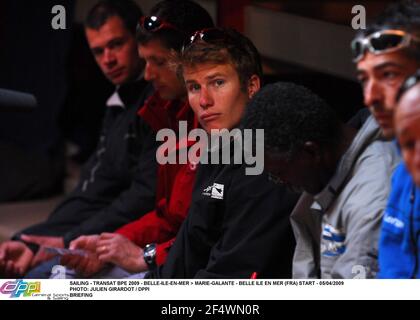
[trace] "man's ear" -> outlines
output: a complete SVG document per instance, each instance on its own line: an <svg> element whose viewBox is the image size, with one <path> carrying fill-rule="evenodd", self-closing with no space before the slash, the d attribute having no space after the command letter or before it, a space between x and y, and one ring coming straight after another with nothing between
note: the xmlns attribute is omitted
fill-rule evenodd
<svg viewBox="0 0 420 320"><path fill-rule="evenodd" d="M260 78L256 75L254 73L248 81L248 97L251 99L254 95L255 93L259 91L261 84Z"/></svg>
<svg viewBox="0 0 420 320"><path fill-rule="evenodd" d="M322 150L320 145L316 142L310 141L308 141L304 143L303 147L303 151L311 158L314 163L318 163L321 161L322 157Z"/></svg>

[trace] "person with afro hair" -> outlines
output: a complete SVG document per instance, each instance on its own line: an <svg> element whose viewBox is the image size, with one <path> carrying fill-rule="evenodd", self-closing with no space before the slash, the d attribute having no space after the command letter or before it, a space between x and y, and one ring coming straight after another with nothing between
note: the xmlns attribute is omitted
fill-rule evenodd
<svg viewBox="0 0 420 320"><path fill-rule="evenodd" d="M380 223L388 195L391 174L398 161L394 146L390 142L380 141L380 129L372 117L368 118L362 127L358 131L340 122L335 113L322 99L304 87L289 83L278 82L267 86L259 91L249 105L242 124L243 128L264 129L265 168L273 181L303 193L291 215L291 220L297 244L294 255L293 266L293 278L335 278L374 277L377 269L377 252Z"/></svg>

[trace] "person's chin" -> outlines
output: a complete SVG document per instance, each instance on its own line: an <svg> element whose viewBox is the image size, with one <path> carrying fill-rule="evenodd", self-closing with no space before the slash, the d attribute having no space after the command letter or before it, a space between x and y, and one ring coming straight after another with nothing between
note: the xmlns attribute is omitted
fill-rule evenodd
<svg viewBox="0 0 420 320"><path fill-rule="evenodd" d="M109 78L109 79L115 86L122 85L128 82L127 77L120 76L120 77L113 78Z"/></svg>
<svg viewBox="0 0 420 320"><path fill-rule="evenodd" d="M218 134L220 134L220 132L222 129L226 129L229 130L229 129L220 124L215 122L216 123L206 123L205 126L203 126L205 130L209 133L211 133L213 129L213 132L213 133Z"/></svg>
<svg viewBox="0 0 420 320"><path fill-rule="evenodd" d="M382 127L381 129L383 138L387 139L385 140L390 140L394 139L395 136L395 132L393 128L387 127Z"/></svg>
<svg viewBox="0 0 420 320"><path fill-rule="evenodd" d="M176 97L171 93L165 90L158 90L158 91L160 98L164 99L165 100L174 100Z"/></svg>

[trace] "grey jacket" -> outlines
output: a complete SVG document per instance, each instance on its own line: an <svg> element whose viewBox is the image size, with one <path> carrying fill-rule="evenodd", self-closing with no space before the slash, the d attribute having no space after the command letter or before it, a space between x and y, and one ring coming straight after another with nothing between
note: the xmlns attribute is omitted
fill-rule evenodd
<svg viewBox="0 0 420 320"><path fill-rule="evenodd" d="M380 129L373 118L369 117L357 134L346 153L342 156L335 173L324 190L315 196L304 193L292 213L291 220L297 243L293 264L293 278L370 278L375 277L377 269L377 253L379 233L383 211L386 205L390 187L390 178L394 169L400 161L395 145L391 142L380 141Z"/></svg>

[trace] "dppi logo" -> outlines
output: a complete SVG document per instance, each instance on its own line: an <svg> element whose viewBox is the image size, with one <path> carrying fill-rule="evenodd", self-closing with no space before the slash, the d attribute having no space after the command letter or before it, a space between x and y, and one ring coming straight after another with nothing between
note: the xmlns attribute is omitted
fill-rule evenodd
<svg viewBox="0 0 420 320"><path fill-rule="evenodd" d="M5 294L10 294L10 297L13 298L19 297L22 293L24 297L32 296L32 294L36 293L40 293L41 286L41 282L28 282L21 280L18 280L14 281L9 281L4 283L0 288L0 293Z"/></svg>

